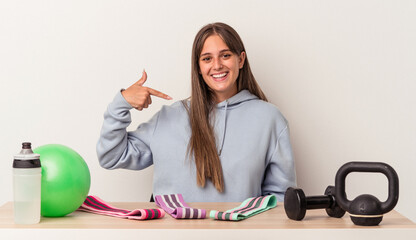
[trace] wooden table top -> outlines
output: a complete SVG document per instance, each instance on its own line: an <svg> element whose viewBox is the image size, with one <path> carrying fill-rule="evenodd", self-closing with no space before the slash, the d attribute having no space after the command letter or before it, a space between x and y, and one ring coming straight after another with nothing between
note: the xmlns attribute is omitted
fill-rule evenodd
<svg viewBox="0 0 416 240"><path fill-rule="evenodd" d="M0 229L10 228L14 229L18 228L35 229L342 229L373 228L403 228L416 229L416 224L403 216L394 210L384 215L383 220L379 226L369 227L356 226L352 222L347 212L341 219L328 217L324 209L312 210L307 210L305 218L301 221L294 221L287 218L284 210L283 203L278 203L277 207L262 213L241 221L221 221L208 218L204 219L174 219L170 215L166 214L164 218L144 221L138 220L131 220L89 213L80 211L76 211L64 217L52 218L42 217L40 224L26 225L18 225L13 223L13 203L9 202L0 207ZM223 211L237 207L242 203L188 203L191 207L207 209L207 216L210 210L216 210ZM156 203L142 202L114 202L109 205L124 209L157 208Z"/></svg>

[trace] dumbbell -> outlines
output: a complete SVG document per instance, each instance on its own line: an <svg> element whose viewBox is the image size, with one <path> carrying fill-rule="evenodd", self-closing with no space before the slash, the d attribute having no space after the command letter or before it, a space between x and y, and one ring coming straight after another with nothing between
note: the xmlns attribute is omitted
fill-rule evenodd
<svg viewBox="0 0 416 240"><path fill-rule="evenodd" d="M344 210L337 204L335 196L335 186L328 186L323 196L312 196L306 197L302 189L298 188L294 188L290 187L286 190L284 200L284 206L286 214L290 219L299 221L305 217L306 211L308 209L326 209L327 214L331 217L341 218L347 212Z"/></svg>

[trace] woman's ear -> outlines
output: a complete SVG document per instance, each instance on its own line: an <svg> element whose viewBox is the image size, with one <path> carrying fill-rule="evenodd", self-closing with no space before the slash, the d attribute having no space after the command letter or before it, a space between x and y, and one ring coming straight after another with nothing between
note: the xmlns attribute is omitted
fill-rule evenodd
<svg viewBox="0 0 416 240"><path fill-rule="evenodd" d="M243 68L246 56L245 52L243 51L242 51L239 57L239 69Z"/></svg>

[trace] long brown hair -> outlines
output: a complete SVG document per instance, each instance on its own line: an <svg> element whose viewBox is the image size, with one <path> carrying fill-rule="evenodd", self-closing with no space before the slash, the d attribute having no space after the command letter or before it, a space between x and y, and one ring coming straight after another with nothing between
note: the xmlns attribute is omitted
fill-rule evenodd
<svg viewBox="0 0 416 240"><path fill-rule="evenodd" d="M190 101L189 118L192 131L188 147L188 153L194 156L197 173L197 184L203 188L208 178L220 193L224 191L224 182L221 162L217 151L214 131L210 122L210 115L216 104L214 94L205 82L200 72L199 60L204 43L209 36L215 35L219 35L233 53L239 55L243 52L245 52L245 48L239 35L233 28L226 24L217 22L204 26L197 34L194 40L192 51L192 77L191 81L192 91ZM247 55L243 66L239 71L239 75L237 81L237 92L246 89L262 100L267 101L267 99L257 83L251 71Z"/></svg>

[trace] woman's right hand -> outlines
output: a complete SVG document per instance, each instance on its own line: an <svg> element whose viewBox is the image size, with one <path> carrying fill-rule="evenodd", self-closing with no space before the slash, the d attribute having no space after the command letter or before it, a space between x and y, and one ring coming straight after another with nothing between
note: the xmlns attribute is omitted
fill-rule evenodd
<svg viewBox="0 0 416 240"><path fill-rule="evenodd" d="M151 96L156 96L167 100L171 100L172 98L166 94L163 93L151 88L143 86L147 79L147 73L143 70L143 74L140 80L139 80L135 83L125 90L122 91L122 95L131 106L136 109L140 111L147 107L152 103Z"/></svg>

